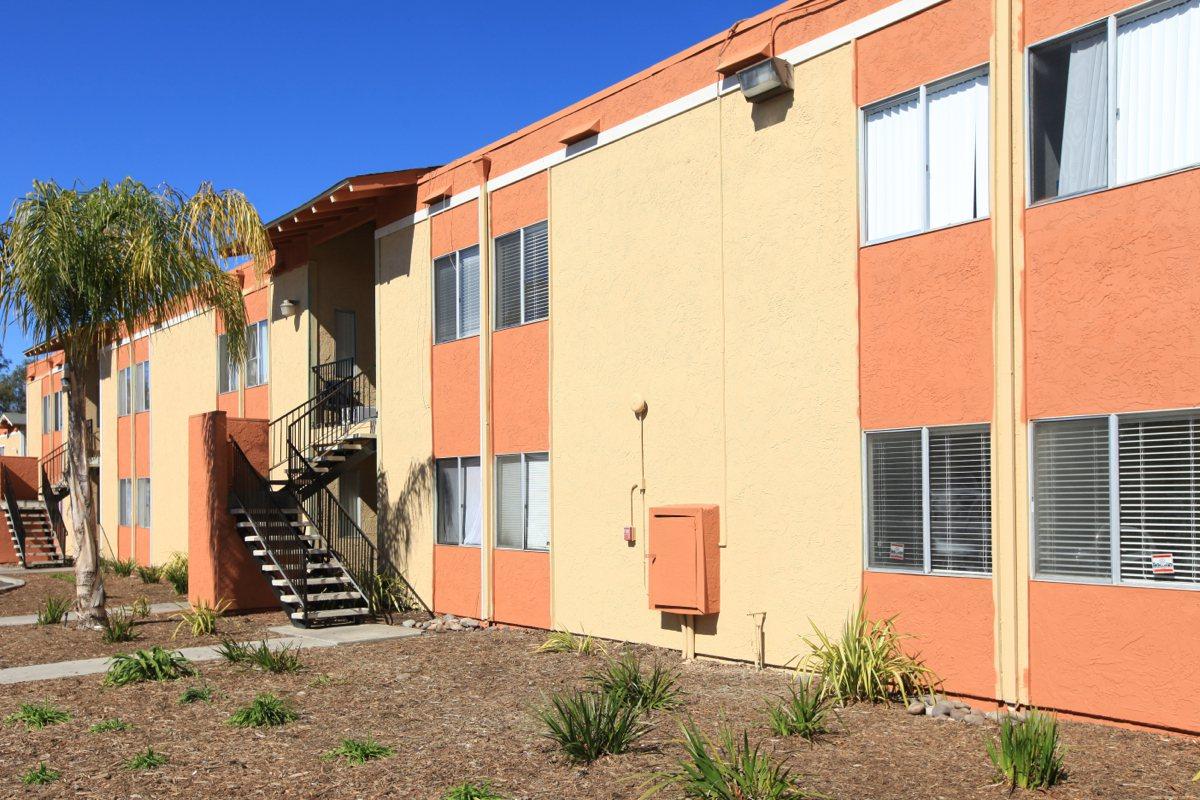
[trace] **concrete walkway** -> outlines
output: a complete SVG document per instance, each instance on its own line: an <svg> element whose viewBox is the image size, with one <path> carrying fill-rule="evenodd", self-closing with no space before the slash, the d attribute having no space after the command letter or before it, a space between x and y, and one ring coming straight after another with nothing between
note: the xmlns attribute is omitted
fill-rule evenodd
<svg viewBox="0 0 1200 800"><path fill-rule="evenodd" d="M380 624L360 624L362 625L322 629L301 629L290 626L280 626L269 630L283 634L283 638L267 640L268 647L276 650L288 646L299 649L332 647L359 642L368 642L422 635L419 630ZM109 657L94 658L0 669L0 685L100 674L107 671L110 661ZM217 645L183 648L179 651L189 660L195 662L213 661L219 658Z"/></svg>
<svg viewBox="0 0 1200 800"><path fill-rule="evenodd" d="M14 626L34 625L37 621L36 614L0 617L0 628ZM188 609L190 607L185 603L175 602L154 603L150 607L151 614L165 614ZM109 608L108 612L117 611L131 612L127 606L118 608ZM66 620L71 621L76 620L77 616L74 612L68 612Z"/></svg>

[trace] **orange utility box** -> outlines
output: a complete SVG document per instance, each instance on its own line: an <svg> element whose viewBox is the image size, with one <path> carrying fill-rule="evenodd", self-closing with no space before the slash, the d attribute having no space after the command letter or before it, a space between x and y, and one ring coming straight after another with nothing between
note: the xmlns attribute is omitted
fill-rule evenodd
<svg viewBox="0 0 1200 800"><path fill-rule="evenodd" d="M687 615L707 615L719 612L719 507L715 505L675 505L655 507L650 510L648 549L649 569L649 601L651 609Z"/></svg>

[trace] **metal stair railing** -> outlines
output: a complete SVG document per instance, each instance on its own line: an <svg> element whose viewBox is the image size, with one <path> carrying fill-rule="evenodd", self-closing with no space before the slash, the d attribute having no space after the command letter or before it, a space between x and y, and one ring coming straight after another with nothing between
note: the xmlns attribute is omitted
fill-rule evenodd
<svg viewBox="0 0 1200 800"><path fill-rule="evenodd" d="M288 443L291 439L293 424L307 419L310 427L317 425L314 420L318 419L334 405L344 404L346 397L353 394L354 388L346 385L361 373L354 367L353 359L342 359L312 367L314 386L313 395L307 400L274 420L270 424L270 466L272 471L289 461ZM374 390L370 387L370 397L373 404ZM297 446L303 445L302 440L296 439Z"/></svg>
<svg viewBox="0 0 1200 800"><path fill-rule="evenodd" d="M341 564L346 576L367 603L369 595L361 583L363 579L376 571L376 550L374 544L326 486L302 500L294 494L305 516L312 525L315 533L324 541L330 553Z"/></svg>
<svg viewBox="0 0 1200 800"><path fill-rule="evenodd" d="M0 469L0 491L3 495L3 500L8 511L9 520L17 547L17 554L22 567L28 568L25 550L26 536L20 508L11 487L6 470Z"/></svg>
<svg viewBox="0 0 1200 800"><path fill-rule="evenodd" d="M314 463L325 450L331 449L348 437L360 426L372 423L378 416L375 400L375 389L367 375L355 367L350 358L314 367L320 391L306 410L287 423L286 435L289 479L301 485L313 479Z"/></svg>

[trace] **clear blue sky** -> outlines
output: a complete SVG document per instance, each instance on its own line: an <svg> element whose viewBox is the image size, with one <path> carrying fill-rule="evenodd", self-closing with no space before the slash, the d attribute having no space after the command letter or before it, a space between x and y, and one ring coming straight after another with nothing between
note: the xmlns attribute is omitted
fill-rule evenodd
<svg viewBox="0 0 1200 800"><path fill-rule="evenodd" d="M605 87L774 4L771 0L610 0L597 4L539 0L411 2L290 2L228 1L73 3L49 0L7 6L0 31L0 108L0 216L7 217L13 201L28 191L33 178L88 184L130 176L153 185L164 181L188 191L204 180L244 191L268 220L342 177L359 173L443 163ZM1 352L16 362L29 343L19 329L5 330Z"/></svg>

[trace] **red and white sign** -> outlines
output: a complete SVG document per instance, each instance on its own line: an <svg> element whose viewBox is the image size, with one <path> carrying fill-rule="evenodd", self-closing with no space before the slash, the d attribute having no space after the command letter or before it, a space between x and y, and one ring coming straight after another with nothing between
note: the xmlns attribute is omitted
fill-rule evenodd
<svg viewBox="0 0 1200 800"><path fill-rule="evenodd" d="M1155 553L1151 555L1151 566L1153 574L1175 574L1175 569L1173 555L1172 553Z"/></svg>
<svg viewBox="0 0 1200 800"><path fill-rule="evenodd" d="M903 544L891 543L889 551L889 559L896 561L904 561L905 545Z"/></svg>

